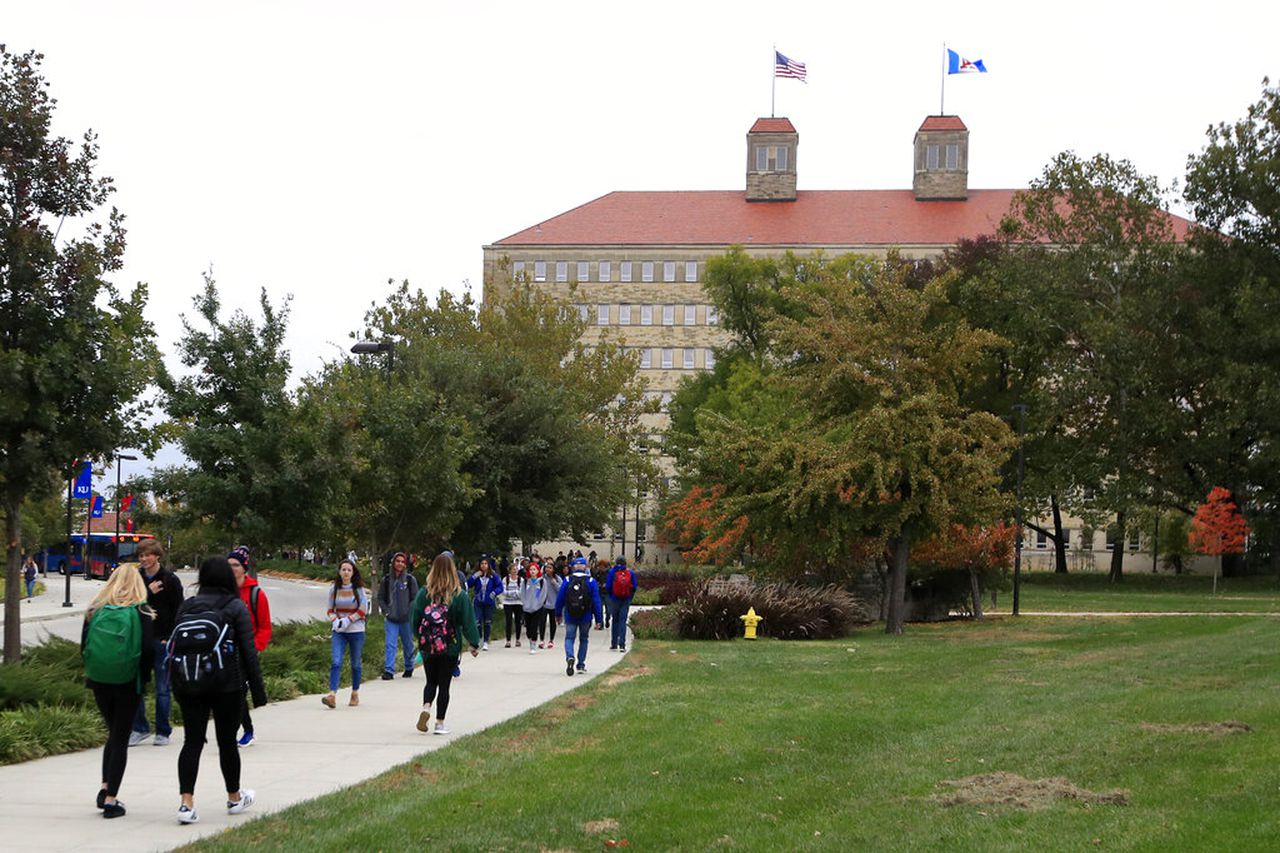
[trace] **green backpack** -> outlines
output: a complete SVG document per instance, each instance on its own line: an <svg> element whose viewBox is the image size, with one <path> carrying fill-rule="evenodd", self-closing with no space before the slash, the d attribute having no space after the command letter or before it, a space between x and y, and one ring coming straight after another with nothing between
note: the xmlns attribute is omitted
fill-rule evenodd
<svg viewBox="0 0 1280 853"><path fill-rule="evenodd" d="M87 678L101 684L123 684L139 680L142 637L140 617L137 606L102 605L91 617L82 654Z"/></svg>

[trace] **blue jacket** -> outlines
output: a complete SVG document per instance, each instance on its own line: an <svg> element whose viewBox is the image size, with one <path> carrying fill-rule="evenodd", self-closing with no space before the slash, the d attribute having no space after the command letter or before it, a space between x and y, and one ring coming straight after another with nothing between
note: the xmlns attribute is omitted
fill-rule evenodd
<svg viewBox="0 0 1280 853"><path fill-rule="evenodd" d="M609 598L617 600L630 602L638 588L638 577L635 572L631 569L632 589L631 595L624 598L618 598L613 595L614 581L616 575L620 570L627 571L627 567L614 565L609 572L606 581L606 594Z"/></svg>
<svg viewBox="0 0 1280 853"><path fill-rule="evenodd" d="M557 620L566 620L585 625L591 622L602 623L603 619L602 607L598 584L584 569L572 573L561 585L556 599L555 612ZM565 602L567 594L574 580L579 578L585 579L592 598L592 606L588 613L576 620L565 612Z"/></svg>
<svg viewBox="0 0 1280 853"><path fill-rule="evenodd" d="M493 606L497 604L499 596L503 593L504 585L502 579L492 573L487 577L477 573L468 580L468 586L472 592L475 604L481 606Z"/></svg>

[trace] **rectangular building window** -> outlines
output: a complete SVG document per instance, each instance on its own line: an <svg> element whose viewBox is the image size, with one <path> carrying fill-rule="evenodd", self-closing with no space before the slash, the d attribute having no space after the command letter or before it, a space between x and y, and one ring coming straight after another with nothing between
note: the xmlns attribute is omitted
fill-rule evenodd
<svg viewBox="0 0 1280 853"><path fill-rule="evenodd" d="M696 324L696 305L684 305L684 311L683 324L687 326L691 326Z"/></svg>
<svg viewBox="0 0 1280 853"><path fill-rule="evenodd" d="M673 366L673 362L674 350L670 348L665 348L661 350L661 367L664 369L671 369Z"/></svg>
<svg viewBox="0 0 1280 853"><path fill-rule="evenodd" d="M709 370L715 369L715 354L713 349L708 348L704 350L704 367Z"/></svg>
<svg viewBox="0 0 1280 853"><path fill-rule="evenodd" d="M938 169L939 163L939 146L935 144L926 146L926 168L930 170L934 170Z"/></svg>
<svg viewBox="0 0 1280 853"><path fill-rule="evenodd" d="M958 170L958 144L946 144L946 168L949 170Z"/></svg>
<svg viewBox="0 0 1280 853"><path fill-rule="evenodd" d="M695 352L694 348L686 348L683 350L682 367L684 369L694 369L695 365Z"/></svg>
<svg viewBox="0 0 1280 853"><path fill-rule="evenodd" d="M640 351L640 368L645 369L651 368L652 364L652 348L642 348Z"/></svg>
<svg viewBox="0 0 1280 853"><path fill-rule="evenodd" d="M631 319L632 313L632 306L628 304L619 305L619 314L618 325L630 325L632 321Z"/></svg>
<svg viewBox="0 0 1280 853"><path fill-rule="evenodd" d="M706 324L709 326L714 326L718 325L718 310L715 306L709 305L706 308Z"/></svg>
<svg viewBox="0 0 1280 853"><path fill-rule="evenodd" d="M567 282L568 278L568 263L564 261L556 262L556 282Z"/></svg>
<svg viewBox="0 0 1280 853"><path fill-rule="evenodd" d="M611 281L611 263L608 261L600 261L598 264L598 280L601 282L607 282Z"/></svg>
<svg viewBox="0 0 1280 853"><path fill-rule="evenodd" d="M684 280L686 282L697 282L697 261L685 261Z"/></svg>
<svg viewBox="0 0 1280 853"><path fill-rule="evenodd" d="M662 308L662 324L665 326L673 326L675 319L675 305L664 305Z"/></svg>
<svg viewBox="0 0 1280 853"><path fill-rule="evenodd" d="M1064 528L1062 531L1062 539L1063 547L1066 548L1070 546L1070 530Z"/></svg>
<svg viewBox="0 0 1280 853"><path fill-rule="evenodd" d="M650 282L654 281L654 263L651 261L642 262L642 282Z"/></svg>
<svg viewBox="0 0 1280 853"><path fill-rule="evenodd" d="M525 261L516 261L513 263L512 274L513 280L519 281L525 274Z"/></svg>
<svg viewBox="0 0 1280 853"><path fill-rule="evenodd" d="M1038 549L1043 549L1047 548L1048 542L1048 538L1046 533L1042 531L1036 531L1036 540L1035 547Z"/></svg>
<svg viewBox="0 0 1280 853"><path fill-rule="evenodd" d="M663 263L663 282L675 282L676 265L674 261L667 261Z"/></svg>
<svg viewBox="0 0 1280 853"><path fill-rule="evenodd" d="M632 261L622 261L620 264L620 281L625 283L632 281Z"/></svg>
<svg viewBox="0 0 1280 853"><path fill-rule="evenodd" d="M610 313L610 306L606 304L599 304L597 307L597 324L601 326L605 326L609 325Z"/></svg>
<svg viewBox="0 0 1280 853"><path fill-rule="evenodd" d="M577 306L580 321L585 324L589 322L589 310L588 306L584 304L581 304Z"/></svg>
<svg viewBox="0 0 1280 853"><path fill-rule="evenodd" d="M546 261L535 261L534 268L534 282L546 282Z"/></svg>
<svg viewBox="0 0 1280 853"><path fill-rule="evenodd" d="M763 146L756 147L756 171L761 172L769 171L778 172L787 171L787 148L783 146Z"/></svg>
<svg viewBox="0 0 1280 853"><path fill-rule="evenodd" d="M585 282L589 280L589 263L585 261L579 261L577 264L577 281L581 282Z"/></svg>
<svg viewBox="0 0 1280 853"><path fill-rule="evenodd" d="M649 305L642 305L640 311L641 309L640 325L645 326L651 326L653 323L653 306Z"/></svg>

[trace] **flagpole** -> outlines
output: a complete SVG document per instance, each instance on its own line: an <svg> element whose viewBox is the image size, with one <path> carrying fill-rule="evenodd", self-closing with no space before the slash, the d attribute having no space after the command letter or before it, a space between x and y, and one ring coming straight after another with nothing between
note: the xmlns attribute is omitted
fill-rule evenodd
<svg viewBox="0 0 1280 853"><path fill-rule="evenodd" d="M773 47L774 56L771 60L771 118L776 117L776 78L777 80L776 67L777 54L776 43Z"/></svg>
<svg viewBox="0 0 1280 853"><path fill-rule="evenodd" d="M946 44L944 41L943 63L940 102L940 110L939 115L945 115L945 82L947 74L947 51Z"/></svg>

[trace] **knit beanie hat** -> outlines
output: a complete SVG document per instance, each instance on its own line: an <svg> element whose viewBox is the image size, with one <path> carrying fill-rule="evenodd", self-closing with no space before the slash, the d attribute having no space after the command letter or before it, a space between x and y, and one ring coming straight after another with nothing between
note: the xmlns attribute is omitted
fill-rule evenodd
<svg viewBox="0 0 1280 853"><path fill-rule="evenodd" d="M227 560L237 560L246 570L249 566L249 549L245 546L241 545L232 549L227 555Z"/></svg>

